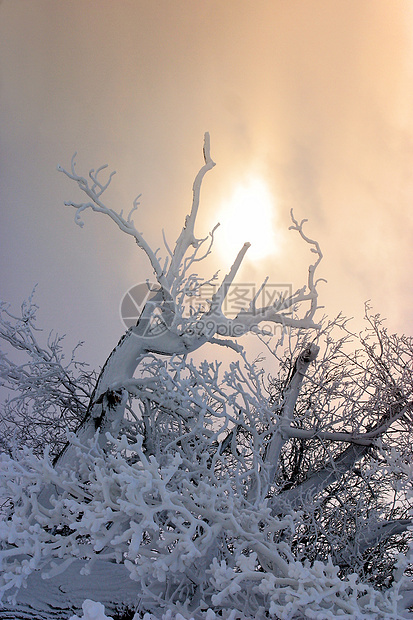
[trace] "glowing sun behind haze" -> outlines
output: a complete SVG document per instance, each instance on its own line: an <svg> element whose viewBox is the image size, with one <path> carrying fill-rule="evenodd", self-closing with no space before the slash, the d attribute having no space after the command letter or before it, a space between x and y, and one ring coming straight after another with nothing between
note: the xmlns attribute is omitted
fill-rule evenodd
<svg viewBox="0 0 413 620"><path fill-rule="evenodd" d="M278 252L279 242L274 231L274 214L275 210L273 198L267 186L263 180L255 177L250 179L245 183L236 187L229 199L223 202L218 213L219 228L216 235L217 245L226 258L234 259L245 242L250 242L251 246L247 252L246 259L258 260L263 259Z"/></svg>

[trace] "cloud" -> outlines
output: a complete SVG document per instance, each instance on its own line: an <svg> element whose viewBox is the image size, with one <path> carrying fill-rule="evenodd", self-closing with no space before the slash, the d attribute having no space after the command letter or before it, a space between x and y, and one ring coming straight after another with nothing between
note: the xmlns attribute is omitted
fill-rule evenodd
<svg viewBox="0 0 413 620"><path fill-rule="evenodd" d="M356 0L338 2L267 0L258 4L236 0L199 2L107 1L98 2L38 0L34 3L5 2L1 5L0 116L2 143L0 179L4 209L3 260L8 260L9 281L5 289L19 301L31 283L39 281L52 323L58 317L73 333L77 329L72 296L63 294L65 279L82 291L75 314L91 320L95 349L108 350L100 335L105 332L111 344L123 326L109 327L117 321L118 305L124 291L150 273L136 249L96 216L90 216L82 233L72 225L72 215L61 206L64 199L76 198L70 185L54 172L57 163L67 164L75 149L85 170L107 162L118 171L111 195L113 207L127 209L136 195L142 191L141 207L135 219L155 246L161 244L160 228L165 228L171 241L178 234L190 206L192 181L202 161L202 134L209 129L217 167L208 175L203 188L199 232L208 232L209 221L230 188L243 183L252 174L258 174L273 191L279 225L288 228L290 207L294 207L297 217L308 217L311 235L318 238L326 255L324 270L330 281L323 297L327 310L361 314L364 300L371 296L383 314L390 314L395 328L408 330L412 323L412 298L407 283L412 258L412 231L413 59L413 7L410 1ZM268 274L304 283L309 252L290 236L280 257L243 272L260 280ZM25 258L21 248L31 246L31 261ZM91 288L97 291L88 299Z"/></svg>

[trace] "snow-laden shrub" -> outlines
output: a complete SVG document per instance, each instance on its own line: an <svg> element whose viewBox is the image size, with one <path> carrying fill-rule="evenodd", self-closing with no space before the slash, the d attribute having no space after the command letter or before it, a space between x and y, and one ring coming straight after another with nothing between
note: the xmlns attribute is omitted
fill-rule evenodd
<svg viewBox="0 0 413 620"><path fill-rule="evenodd" d="M341 579L338 568L331 563L315 562L312 566L296 560L281 535L293 533L301 515L292 511L281 518L273 515L266 500L252 510L250 504L234 490L231 480L226 476L206 478L188 470L179 453L165 459L163 466L152 456L147 459L140 442L130 445L124 436L119 442L112 439L113 451L106 455L98 445L82 446L73 435L71 440L82 463L81 478L67 471L58 475L47 457L40 460L24 450L18 460L3 454L1 461L1 474L14 504L13 513L0 524L0 532L3 543L0 553L2 572L0 584L3 597L12 596L33 570L41 569L47 577L55 575L76 559L84 559L84 573L91 571L95 558L125 563L131 578L137 582L137 595L141 608L151 609L160 615L165 606L189 619L195 606L200 618L211 612L239 613L242 618L260 617L267 613L273 618L287 619L304 617L316 619L342 618L397 618L398 593L402 580L384 593L358 580L357 573ZM50 508L46 509L39 503L40 478L60 488L58 496L50 498ZM140 460L128 461L126 454L137 454Z"/></svg>
<svg viewBox="0 0 413 620"><path fill-rule="evenodd" d="M216 227L204 239L194 236L202 179L213 167L208 133L204 141L204 163L194 180L192 206L173 249L165 239L166 258L151 248L132 219L139 203L136 198L127 217L103 202L114 173L104 180L105 166L90 171L87 178L78 174L74 157L69 171L60 168L87 198L86 202L67 202L76 209L75 221L82 226L82 214L89 209L107 217L147 255L155 280L137 322L128 328L96 377L72 358L65 364L60 338L39 345L35 323L36 308L30 298L19 318L1 304L0 336L13 351L11 357L0 355L0 380L14 397L6 402L0 447L0 513L0 598L12 600L34 570L55 578L75 561L92 575L94 562L101 559L108 579L118 562L136 585L136 610L165 620L231 618L400 618L409 605L409 580L411 572L411 495L413 444L413 339L388 334L380 318L366 311L367 329L359 336L350 333L346 320L316 321L319 308L316 272L323 256L319 244L308 236L292 212L292 229L307 243L315 259L308 269L307 283L294 292L265 295L267 279L232 317L225 307L249 244L244 244L225 277L201 278L194 270L211 253ZM265 365L250 362L239 339L252 332L268 355ZM202 347L224 347L229 354L196 364L194 360ZM199 303L206 286L213 289L211 295ZM118 601L99 601L112 609Z"/></svg>

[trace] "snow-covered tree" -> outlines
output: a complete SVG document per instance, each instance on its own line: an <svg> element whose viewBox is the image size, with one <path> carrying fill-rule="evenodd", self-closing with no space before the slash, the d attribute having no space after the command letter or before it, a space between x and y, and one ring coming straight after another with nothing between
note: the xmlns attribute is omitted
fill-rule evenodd
<svg viewBox="0 0 413 620"><path fill-rule="evenodd" d="M81 342L66 362L62 338L52 332L45 343L39 341L40 330L36 326L37 307L33 300L35 291L33 291L28 300L22 304L19 315L12 313L8 304L0 301L0 336L2 343L0 354L0 385L6 389L7 397L3 402L0 423L0 447L11 454L12 446L30 445L31 451L39 456L43 455L46 445L52 458L59 454L67 442L67 430L76 430L86 414L91 393L98 377L83 363L76 360L76 354Z"/></svg>
<svg viewBox="0 0 413 620"><path fill-rule="evenodd" d="M59 168L88 197L86 202L66 203L76 209L75 221L82 226L81 213L89 209L111 218L121 231L132 237L149 260L157 281L136 325L127 330L97 377L76 361L75 352L66 364L59 337L40 344L35 325L36 308L31 297L17 317L3 304L0 335L19 356L1 355L1 378L9 393L3 416L0 557L2 562L0 618L13 617L53 617L53 607L79 612L80 604L71 600L64 575L84 575L84 599L96 599L102 579L108 586L98 597L110 612L127 603L139 618L146 612L160 619L164 613L197 618L390 618L409 617L410 593L412 502L412 339L388 334L380 318L366 308L366 331L356 336L343 318L317 320L318 302L316 271L323 255L317 242L310 239L292 213L292 226L315 255L306 286L289 296L281 296L269 307L258 307L258 296L234 317L225 316L224 303L249 245L244 245L224 279L202 279L194 270L212 251L215 229L205 239L194 236L203 177L213 166L207 133L204 142L204 163L194 181L192 207L173 250L165 240L166 259L151 249L132 221L138 198L127 218L104 203L102 198L113 177L102 180L103 167L89 172L88 179L77 174L74 157L69 171ZM242 336L250 331L260 340L267 360L251 360L242 346ZM192 354L208 343L218 346L215 358L201 362ZM196 301L201 290L212 282L218 282L207 306ZM269 337L268 324L279 325L278 336ZM38 575L50 580L42 591ZM221 355L218 347L228 348L231 357Z"/></svg>

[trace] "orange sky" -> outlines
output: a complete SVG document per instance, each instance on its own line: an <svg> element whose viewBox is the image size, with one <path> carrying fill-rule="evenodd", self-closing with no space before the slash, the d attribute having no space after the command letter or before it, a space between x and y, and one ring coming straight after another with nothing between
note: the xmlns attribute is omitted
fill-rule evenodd
<svg viewBox="0 0 413 620"><path fill-rule="evenodd" d="M75 149L85 171L106 162L118 171L111 194L114 207L127 209L136 194L142 192L139 226L155 244L161 244L160 228L165 228L171 241L177 235L190 204L192 180L201 164L202 135L209 130L216 167L205 180L199 233L208 232L235 191L250 177L262 179L271 192L280 248L268 259L246 261L241 277L249 282L264 279L303 285L310 254L287 230L291 206L299 218L308 218L308 233L319 241L326 257L320 273L329 280L320 293L326 311L362 317L364 300L371 299L375 310L387 316L390 328L412 333L413 299L411 280L413 247L413 5L410 0L29 0L3 0L0 4L0 185L3 280L2 296L17 305L37 281L42 324L88 342L87 355L99 363L122 332L118 305L125 290L151 274L135 245L97 215L86 215L84 230L73 225L73 214L62 201L78 197L74 187L55 171L57 164L68 165ZM211 271L221 262L223 272L229 268L230 258L219 253Z"/></svg>

